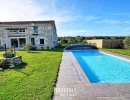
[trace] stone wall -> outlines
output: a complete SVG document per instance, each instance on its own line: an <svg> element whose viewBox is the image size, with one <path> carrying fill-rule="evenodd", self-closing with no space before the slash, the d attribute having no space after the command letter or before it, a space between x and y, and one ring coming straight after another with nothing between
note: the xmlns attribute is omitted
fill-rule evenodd
<svg viewBox="0 0 130 100"><path fill-rule="evenodd" d="M35 24L35 26L38 26L38 35L33 35L33 31L34 32L32 25L31 27L31 24L14 25L0 25L0 42L1 40L0 44L1 43L0 45L3 46L5 44L7 44L8 49L9 48L11 47L10 43L10 39L13 38L17 37L17 38L19 37L28 38L25 40L27 41L25 42L30 44L31 43L30 39L33 38L35 39L35 46L39 49L41 48L40 41L40 39L44 39L44 45L45 47L49 46L51 48L56 46L58 42L58 38L57 36L56 29L55 25L48 23L44 23L46 24ZM20 37L20 34L19 36L16 36L16 33L14 34L11 33L10 35L7 29L9 28L26 28L25 33L22 33Z"/></svg>
<svg viewBox="0 0 130 100"><path fill-rule="evenodd" d="M18 65L22 63L22 57L20 56L16 56L18 57L8 58L2 58L5 60L7 60L5 61L9 64L7 65L13 65L11 64Z"/></svg>

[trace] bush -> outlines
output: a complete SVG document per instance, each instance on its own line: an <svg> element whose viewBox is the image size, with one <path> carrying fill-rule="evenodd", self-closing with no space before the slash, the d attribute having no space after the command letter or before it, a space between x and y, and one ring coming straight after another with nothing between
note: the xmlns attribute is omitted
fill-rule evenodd
<svg viewBox="0 0 130 100"><path fill-rule="evenodd" d="M125 46L126 49L130 49L130 36L127 36L123 42Z"/></svg>
<svg viewBox="0 0 130 100"><path fill-rule="evenodd" d="M32 45L28 44L26 44L24 48L27 52L31 52L30 51L32 47Z"/></svg>
<svg viewBox="0 0 130 100"><path fill-rule="evenodd" d="M0 58L0 68L3 68L2 64L3 64L2 60Z"/></svg>
<svg viewBox="0 0 130 100"><path fill-rule="evenodd" d="M31 50L36 50L36 46L31 46Z"/></svg>
<svg viewBox="0 0 130 100"><path fill-rule="evenodd" d="M26 44L24 48L27 52L30 52L30 50L36 50L36 46L30 45L31 44Z"/></svg>
<svg viewBox="0 0 130 100"><path fill-rule="evenodd" d="M56 47L61 47L62 45L59 41Z"/></svg>
<svg viewBox="0 0 130 100"><path fill-rule="evenodd" d="M62 39L59 41L63 44L67 44L68 42L68 40L66 39Z"/></svg>
<svg viewBox="0 0 130 100"><path fill-rule="evenodd" d="M4 59L0 59L0 68L4 69L9 67L8 62Z"/></svg>

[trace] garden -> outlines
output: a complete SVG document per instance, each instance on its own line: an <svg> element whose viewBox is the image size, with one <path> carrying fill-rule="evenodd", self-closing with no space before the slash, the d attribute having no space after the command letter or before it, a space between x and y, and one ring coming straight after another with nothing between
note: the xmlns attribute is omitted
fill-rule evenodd
<svg viewBox="0 0 130 100"><path fill-rule="evenodd" d="M38 50L30 51L30 53L27 53L27 52L23 50L19 51L16 51L19 56L22 56L22 61L23 63L19 65L17 65L13 68L9 68L2 71L0 71L0 100L40 100L48 100L52 98L53 94L53 90L56 80L60 62L61 62L61 60L63 48L53 48L55 49L43 50ZM4 55L1 53L4 51L0 51L0 56Z"/></svg>

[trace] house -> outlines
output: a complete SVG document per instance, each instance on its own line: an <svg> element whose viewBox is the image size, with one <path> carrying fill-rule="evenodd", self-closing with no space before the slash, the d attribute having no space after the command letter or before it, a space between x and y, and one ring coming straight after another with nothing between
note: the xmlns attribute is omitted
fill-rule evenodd
<svg viewBox="0 0 130 100"><path fill-rule="evenodd" d="M51 20L47 21L18 21L4 22L0 22L0 46L3 47L5 43L7 46L7 48L11 48L11 47L15 46L15 48L19 49L23 49L25 45L26 44L30 44L34 46L36 46L37 50L38 49L50 47L48 48L52 48L56 46L58 42L57 31L56 33L56 28L54 20Z"/></svg>
<svg viewBox="0 0 130 100"><path fill-rule="evenodd" d="M90 44L97 46L99 48L116 48L121 47L123 43L123 39L95 39L91 40L87 40L87 43Z"/></svg>

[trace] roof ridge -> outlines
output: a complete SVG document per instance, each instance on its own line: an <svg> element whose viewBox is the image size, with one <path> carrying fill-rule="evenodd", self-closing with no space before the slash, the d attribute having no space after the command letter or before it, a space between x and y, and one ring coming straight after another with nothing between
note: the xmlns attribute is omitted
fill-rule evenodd
<svg viewBox="0 0 130 100"><path fill-rule="evenodd" d="M39 21L41 20L37 21L39 20L35 21L5 21L1 22L0 20L0 24L11 24L15 23L19 24L32 23L55 23L55 21L53 20L45 20Z"/></svg>

